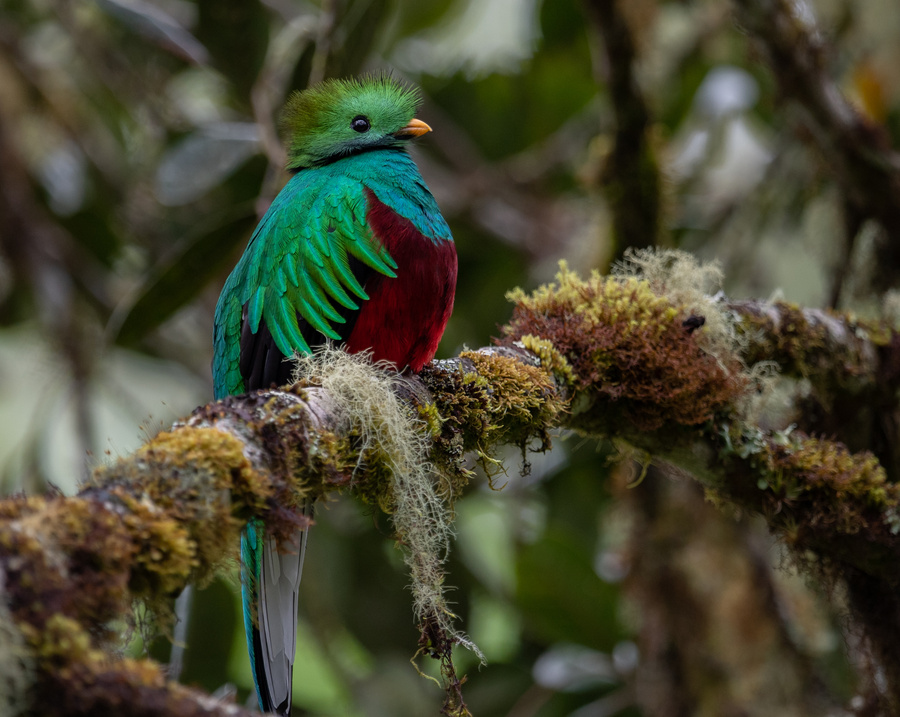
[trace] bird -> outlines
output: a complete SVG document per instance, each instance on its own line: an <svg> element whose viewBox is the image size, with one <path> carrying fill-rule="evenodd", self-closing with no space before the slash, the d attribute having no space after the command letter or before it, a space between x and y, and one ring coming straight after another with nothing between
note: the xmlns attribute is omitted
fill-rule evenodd
<svg viewBox="0 0 900 717"><path fill-rule="evenodd" d="M213 374L215 399L291 383L294 353L307 354L332 341L351 353L370 352L372 360L398 372L417 373L434 357L453 308L457 274L457 255L451 232L407 148L411 141L431 131L431 127L415 117L422 98L418 90L383 73L356 78L330 79L290 95L283 111L281 124L286 140L288 181L270 205L225 284L216 306L213 335ZM246 637L260 709L290 716L299 588L309 529L298 530L291 540L275 542L260 519L252 519L241 533L242 597Z"/></svg>

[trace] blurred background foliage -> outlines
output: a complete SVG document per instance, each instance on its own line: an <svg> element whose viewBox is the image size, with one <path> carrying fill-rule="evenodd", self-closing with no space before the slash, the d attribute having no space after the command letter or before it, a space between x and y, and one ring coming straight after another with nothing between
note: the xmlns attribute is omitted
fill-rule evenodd
<svg viewBox="0 0 900 717"><path fill-rule="evenodd" d="M3 492L57 487L71 493L90 466L131 450L145 438L211 398L211 326L217 293L258 220L285 180L275 117L288 92L323 78L386 68L423 88L422 116L435 130L413 152L456 237L461 267L455 310L440 355L487 344L510 313L503 292L549 280L563 257L580 273L607 268L630 245L663 243L723 263L728 295L766 297L776 292L801 303L876 312L880 301L867 282L878 230L863 223L849 240L843 195L725 0L594 2L555 0L3 0L0 4L0 484ZM612 447L561 435L548 455L508 455L508 478L478 484L457 506L457 540L448 570L461 622L489 659L482 669L461 652L469 706L480 717L840 714L854 693L862 658L820 595L795 574L759 523L712 509L692 483L650 472L641 485ZM298 715L435 715L442 694L408 664L416 643L404 569L386 518L344 497L320 511L305 569L294 698ZM796 11L828 37L831 77L868 121L900 134L900 14L888 0L796 0ZM235 574L196 593L187 632L181 681L245 701L253 689L242 636ZM632 115L614 89L620 61L628 62L646 143L635 165L616 161L616 149ZM650 193L648 209L631 206L640 231L631 235L617 224L633 178ZM615 55L600 6L615 17L634 54ZM150 652L168 660L170 642L158 639Z"/></svg>

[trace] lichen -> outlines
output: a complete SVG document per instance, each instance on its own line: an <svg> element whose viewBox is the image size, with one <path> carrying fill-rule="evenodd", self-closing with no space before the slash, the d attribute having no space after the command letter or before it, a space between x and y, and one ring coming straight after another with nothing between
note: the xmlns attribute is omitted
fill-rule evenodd
<svg viewBox="0 0 900 717"><path fill-rule="evenodd" d="M631 277L645 281L656 295L666 297L671 303L690 315L703 318L702 330L695 333L698 345L709 354L722 358L726 364L732 362L734 353L739 353L745 342L735 329L732 319L715 296L722 286L724 275L718 262L700 262L697 258L685 251L670 249L630 249L626 250L624 258L613 267L612 277Z"/></svg>
<svg viewBox="0 0 900 717"><path fill-rule="evenodd" d="M449 610L445 594L443 565L448 553L451 536L450 514L445 499L451 496L435 475L429 457L429 434L416 415L398 399L395 390L403 380L392 368L372 364L369 356L362 354L351 355L327 345L311 355L297 357L296 381L321 386L335 403L340 431L355 437L354 448L359 451L359 460L353 472L356 479L351 485L364 499L380 506L390 514L410 574L414 613L421 629L431 625L443 641L468 647L481 656L476 646L452 625L454 614ZM448 667L441 655L442 667ZM451 660L448 668L454 674Z"/></svg>

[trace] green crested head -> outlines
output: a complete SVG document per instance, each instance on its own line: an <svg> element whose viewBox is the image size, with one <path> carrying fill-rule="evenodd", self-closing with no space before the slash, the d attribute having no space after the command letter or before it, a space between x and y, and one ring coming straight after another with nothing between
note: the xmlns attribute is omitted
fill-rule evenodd
<svg viewBox="0 0 900 717"><path fill-rule="evenodd" d="M298 169L327 163L348 155L370 150L403 146L408 140L430 131L429 126L413 117L420 101L417 90L404 86L387 75L365 77L358 79L331 79L291 95L283 111L281 125L286 135L289 169Z"/></svg>

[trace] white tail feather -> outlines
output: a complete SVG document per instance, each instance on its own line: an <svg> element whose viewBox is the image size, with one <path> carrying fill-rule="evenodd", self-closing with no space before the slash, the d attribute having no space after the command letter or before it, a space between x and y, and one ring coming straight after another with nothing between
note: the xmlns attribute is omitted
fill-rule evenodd
<svg viewBox="0 0 900 717"><path fill-rule="evenodd" d="M265 539L260 570L258 607L259 628L261 647L260 659L265 673L257 677L266 681L274 706L286 704L289 712L292 693L292 673L296 647L297 613L299 588L307 542L308 530L300 530L289 540L278 544L272 539Z"/></svg>

